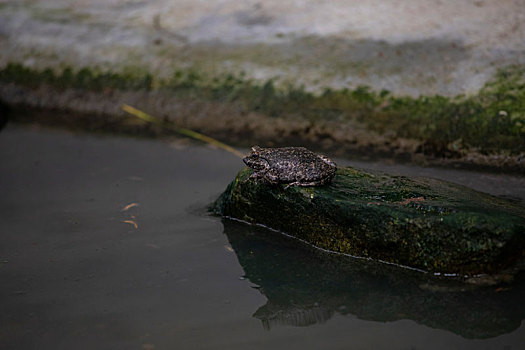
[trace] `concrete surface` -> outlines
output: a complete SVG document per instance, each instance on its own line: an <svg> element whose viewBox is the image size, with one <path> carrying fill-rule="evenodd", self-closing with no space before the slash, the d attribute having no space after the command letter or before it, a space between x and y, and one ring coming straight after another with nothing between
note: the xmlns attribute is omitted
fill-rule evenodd
<svg viewBox="0 0 525 350"><path fill-rule="evenodd" d="M93 66L118 71L128 67L147 70L161 77L167 77L176 69L192 67L211 74L244 71L249 78L263 79L276 78L283 83L304 84L308 89L315 90L328 86L340 88L365 84L377 89L388 89L399 95L451 95L476 92L494 73L497 68L512 64L525 64L525 5L522 0L489 1L485 0L375 0L371 1L341 0L322 2L307 0L286 1L180 0L139 1L135 0L0 0L0 66L10 62L20 62L32 67Z"/></svg>

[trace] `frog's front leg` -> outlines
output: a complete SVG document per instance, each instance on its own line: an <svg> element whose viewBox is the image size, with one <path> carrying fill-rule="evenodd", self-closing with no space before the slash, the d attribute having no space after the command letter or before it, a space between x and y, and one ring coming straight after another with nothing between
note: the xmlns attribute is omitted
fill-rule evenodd
<svg viewBox="0 0 525 350"><path fill-rule="evenodd" d="M254 179L256 180L262 177L258 172L254 171L249 177L248 179Z"/></svg>
<svg viewBox="0 0 525 350"><path fill-rule="evenodd" d="M260 172L254 171L250 176L243 181L243 183L245 183L252 179L257 182L260 179L264 177L265 173L260 174L262 173Z"/></svg>

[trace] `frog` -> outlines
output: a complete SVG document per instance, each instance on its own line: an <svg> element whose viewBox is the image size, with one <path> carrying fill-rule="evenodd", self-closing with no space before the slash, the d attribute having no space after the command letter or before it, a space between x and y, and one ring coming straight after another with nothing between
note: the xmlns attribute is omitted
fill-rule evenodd
<svg viewBox="0 0 525 350"><path fill-rule="evenodd" d="M330 183L335 175L337 168L336 164L332 160L325 156L317 154L303 147L264 148L257 146L252 146L250 154L243 158L243 162L254 171L247 180L253 179L257 181L261 179L272 185L286 184L285 189L291 186L321 186Z"/></svg>

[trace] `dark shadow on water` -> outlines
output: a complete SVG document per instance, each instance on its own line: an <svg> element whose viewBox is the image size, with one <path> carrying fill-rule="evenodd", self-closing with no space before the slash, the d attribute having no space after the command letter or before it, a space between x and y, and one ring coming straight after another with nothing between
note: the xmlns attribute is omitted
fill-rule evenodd
<svg viewBox="0 0 525 350"><path fill-rule="evenodd" d="M10 110L9 106L0 99L0 132L7 124L10 111Z"/></svg>
<svg viewBox="0 0 525 350"><path fill-rule="evenodd" d="M487 287L473 287L456 280L440 278L416 271L362 259L352 258L324 252L272 231L225 219L224 231L245 272L245 277L257 285L268 301L254 313L254 317L260 319L267 330L279 325L308 326L327 321L337 313L343 315L354 315L360 319L383 322L409 319L432 328L448 330L466 338L483 339L509 333L518 328L525 317L525 306L522 299L525 294L525 274L518 275L513 284Z"/></svg>

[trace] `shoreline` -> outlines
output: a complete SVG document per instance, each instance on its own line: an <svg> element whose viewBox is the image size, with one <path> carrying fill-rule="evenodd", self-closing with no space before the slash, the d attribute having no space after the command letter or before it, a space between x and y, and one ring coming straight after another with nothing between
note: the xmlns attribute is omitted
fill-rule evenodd
<svg viewBox="0 0 525 350"><path fill-rule="evenodd" d="M133 103L135 107L172 123L176 126L198 131L232 145L242 147L251 147L253 142L266 147L276 147L288 145L302 145L319 152L325 152L333 156L361 160L378 160L424 166L447 167L489 172L508 172L525 176L525 152L512 155L506 153L487 155L472 151L464 154L455 154L451 157L436 157L425 150L425 143L420 140L394 137L372 131L357 122L342 125L333 121L320 121L313 123L303 118L273 117L260 113L245 111L236 104L178 98L160 91L124 91L110 90L98 92L72 89L57 90L50 86L42 85L36 88L30 88L10 83L0 85L0 97L11 110L9 121L22 124L30 123L79 131L111 133L143 137L164 137L173 133L155 126L146 124L124 112L121 108L122 103Z"/></svg>

